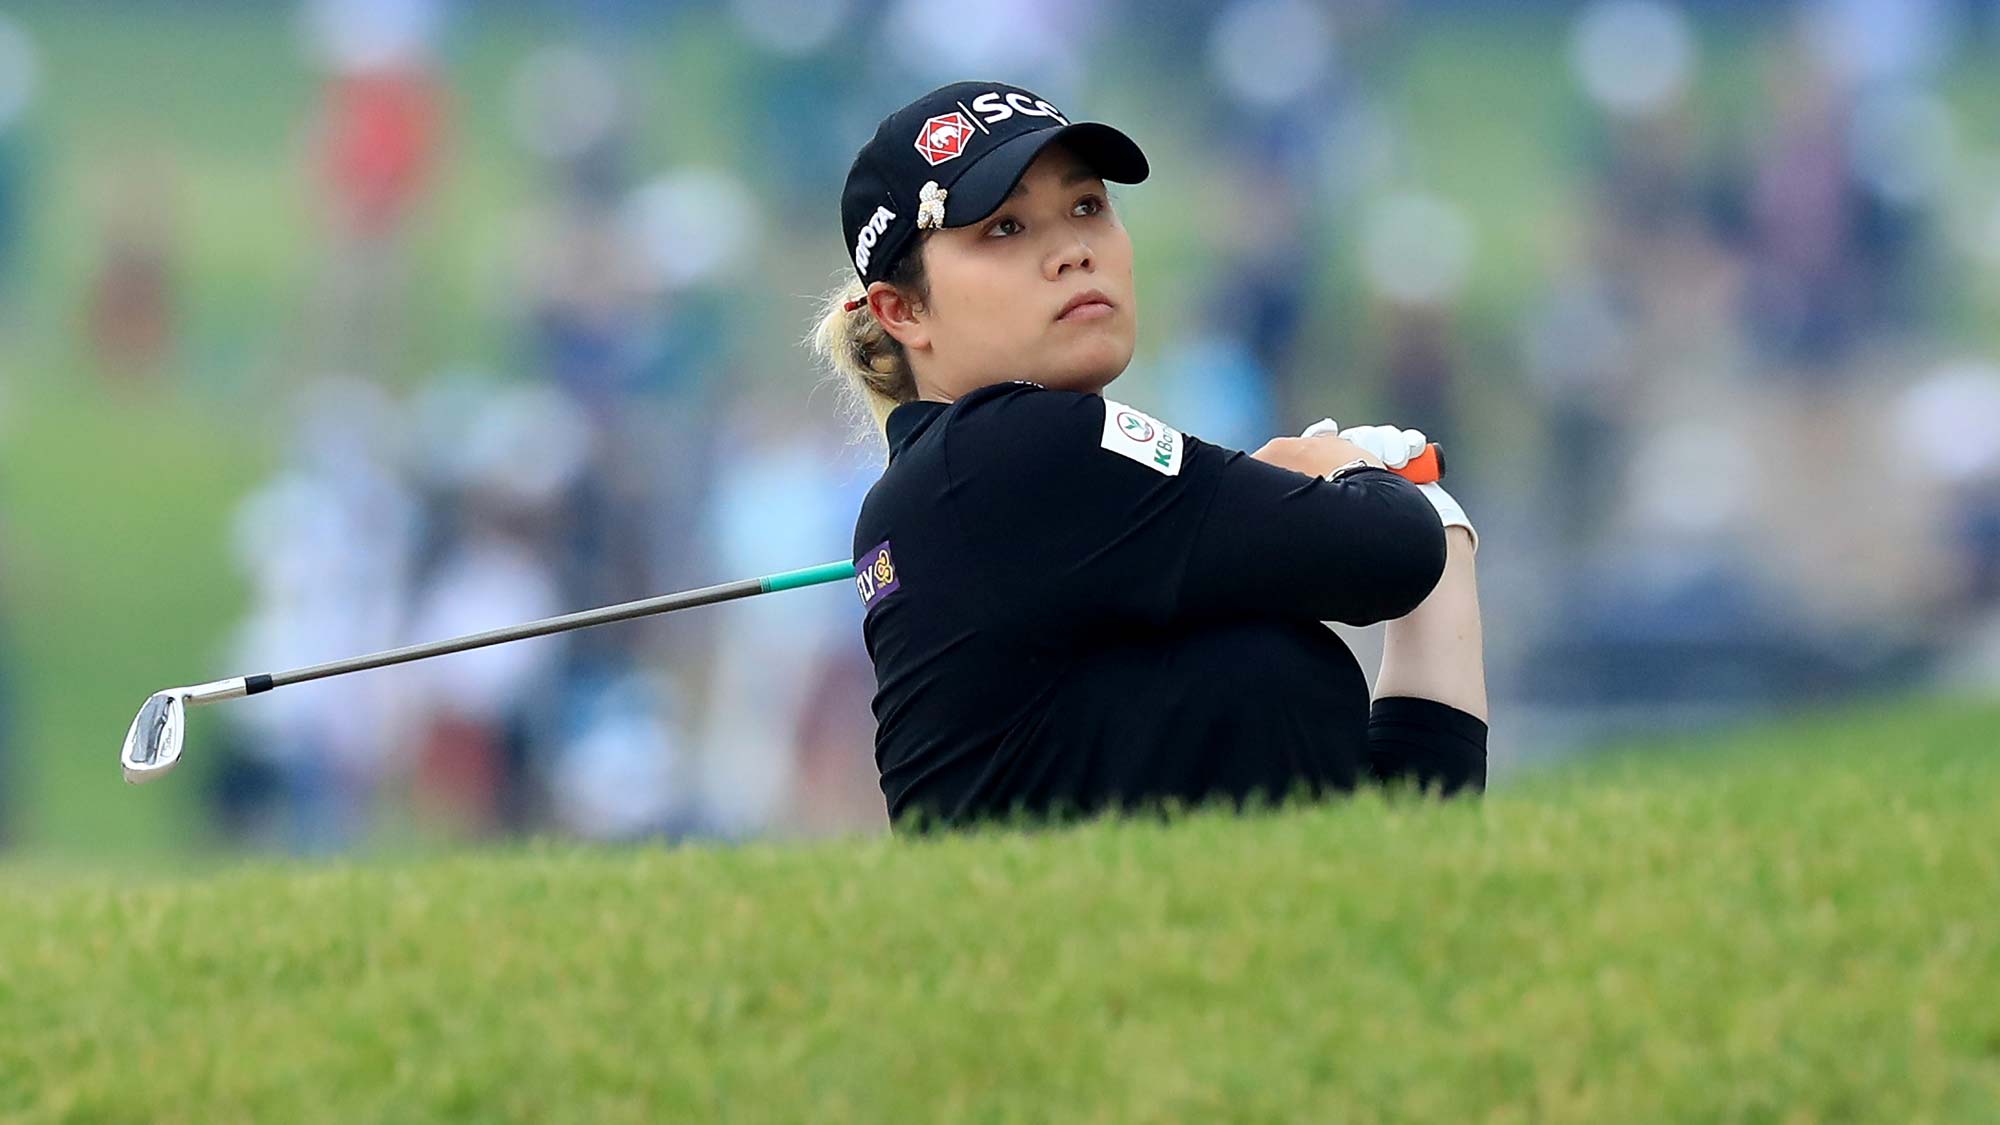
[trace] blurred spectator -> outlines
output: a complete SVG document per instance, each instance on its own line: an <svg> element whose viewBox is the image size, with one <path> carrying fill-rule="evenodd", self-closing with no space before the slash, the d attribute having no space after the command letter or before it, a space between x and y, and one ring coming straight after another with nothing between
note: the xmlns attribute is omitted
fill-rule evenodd
<svg viewBox="0 0 2000 1125"><path fill-rule="evenodd" d="M415 788L430 814L469 834L529 828L535 805L528 746L551 712L565 637L550 637L488 647L424 662L411 668L411 690L416 693L421 716L416 734ZM452 534L452 542L417 588L405 644L452 637L553 616L565 610L551 570L532 542L508 527L505 514L475 508Z"/></svg>
<svg viewBox="0 0 2000 1125"><path fill-rule="evenodd" d="M1584 549L1593 533L1609 524L1623 465L1636 391L1633 328L1603 275L1585 266L1560 273L1530 309L1524 327L1525 364L1531 387L1539 393L1551 450L1560 451L1540 465L1545 506L1555 522L1566 553Z"/></svg>
<svg viewBox="0 0 2000 1125"><path fill-rule="evenodd" d="M853 157L846 126L830 127L828 107L837 107L834 122L851 114L862 118L867 110L854 105L841 106L842 94L853 92L845 63L849 53L873 32L856 16L854 0L730 0L729 9L747 42L763 53L738 75L734 96L753 109L750 118L757 142L784 152L792 174L771 178L760 185L762 193L794 229L811 229L823 215L825 200L820 185L842 178Z"/></svg>
<svg viewBox="0 0 2000 1125"><path fill-rule="evenodd" d="M1280 431L1273 374L1238 328L1219 323L1172 341L1164 362L1160 402L1163 416L1184 421L1179 423L1201 438L1230 448L1254 450ZM1229 318L1217 312L1206 318L1221 323Z"/></svg>
<svg viewBox="0 0 2000 1125"><path fill-rule="evenodd" d="M243 502L235 521L235 555L251 581L253 603L227 663L244 668L292 668L391 647L399 642L416 529L414 501L398 476L400 426L393 403L375 387L357 380L325 380L304 394L286 470ZM401 692L409 691L407 669L383 669L294 686L229 711L238 750L219 773L217 796L225 822L267 843L309 853L336 850L355 843L366 829L375 792L404 740Z"/></svg>
<svg viewBox="0 0 2000 1125"><path fill-rule="evenodd" d="M1085 78L1086 55L1107 23L1104 0L989 0L955 7L946 18L929 0L890 0L875 18L881 22L874 41L887 47L902 73L920 87L962 80L969 75L1006 75L1009 82L1032 88L1061 105ZM890 104L902 104L913 92Z"/></svg>
<svg viewBox="0 0 2000 1125"><path fill-rule="evenodd" d="M433 177L444 133L444 87L434 70L433 48L444 18L440 0L307 0L303 24L308 51L327 72L314 130L314 155L330 242L323 278L313 306L321 369L386 374L398 362L410 289L406 242L409 216Z"/></svg>
<svg viewBox="0 0 2000 1125"><path fill-rule="evenodd" d="M1684 10L1678 4L1654 0L1593 0L1580 11L1570 31L1570 66L1585 94L1602 109L1616 118L1655 118L1670 111L1681 101L1692 79L1697 59L1696 41Z"/></svg>
<svg viewBox="0 0 2000 1125"><path fill-rule="evenodd" d="M799 791L799 735L825 718L804 708L827 663L851 647L859 626L859 605L847 583L734 603L717 611L708 718L704 733L698 785L708 829L732 837L786 828L785 810L813 796ZM796 396L770 396L738 405L717 448L717 480L701 527L721 573L744 578L804 565L801 560L845 555L860 497L858 485L828 470L841 460L822 423L808 421ZM856 746L851 761L872 764L872 751Z"/></svg>
<svg viewBox="0 0 2000 1125"><path fill-rule="evenodd" d="M552 616L574 608L562 583L570 540L566 507L591 463L593 434L581 410L557 389L532 385L495 386L471 382L454 385L451 395L426 402L419 439L426 452L427 538L414 589L405 643L445 638ZM541 764L532 759L532 745L554 727L566 654L595 640L584 633L493 646L421 663L408 681L417 695L416 782L420 797L443 818L467 833L526 829L541 815Z"/></svg>
<svg viewBox="0 0 2000 1125"><path fill-rule="evenodd" d="M92 285L87 321L90 343L101 371L129 381L153 375L168 361L176 342L177 260L176 203L172 163L162 158L149 162L135 161L108 183L98 263Z"/></svg>
<svg viewBox="0 0 2000 1125"><path fill-rule="evenodd" d="M1762 143L1749 199L1750 279L1748 321L1758 339L1780 364L1806 374L1834 375L1866 321L1850 253L1861 201L1852 191L1843 124L1846 98L1819 73L1808 70L1782 80L1777 92L1778 115L1773 134Z"/></svg>
<svg viewBox="0 0 2000 1125"><path fill-rule="evenodd" d="M1326 7L1303 0L1236 0L1217 9L1209 40L1210 67L1223 92L1242 106L1265 110L1279 110L1313 96L1328 81L1335 61L1335 32Z"/></svg>
<svg viewBox="0 0 2000 1125"><path fill-rule="evenodd" d="M562 44L539 48L526 56L514 72L509 85L510 118L516 142L556 172L561 194L600 207L612 202L627 185L632 112L610 56L576 44Z"/></svg>
<svg viewBox="0 0 2000 1125"><path fill-rule="evenodd" d="M1296 356L1295 349L1308 309L1317 296L1315 256L1326 241L1327 214L1317 205L1330 156L1341 137L1346 99L1337 64L1335 28L1325 6L1298 0L1237 0L1216 10L1206 33L1206 69L1221 96L1209 111L1204 146L1224 197L1250 205L1225 207L1203 230L1221 261L1215 272L1215 290L1228 296L1232 324L1272 384L1270 394L1284 415L1306 412L1315 418L1328 410L1309 381L1326 375L1323 356Z"/></svg>
<svg viewBox="0 0 2000 1125"><path fill-rule="evenodd" d="M1949 363L1932 371L1901 394L1885 436L1900 447L1915 475L1941 491L1939 540L1948 547L1949 575L1929 588L1940 624L1953 627L1968 604L2000 621L2000 366L1986 360ZM1912 488L1910 495L1922 495L1925 490Z"/></svg>
<svg viewBox="0 0 2000 1125"><path fill-rule="evenodd" d="M1424 430L1427 436L1449 447L1457 443L1454 376L1457 363L1452 308L1470 273L1473 250L1472 228L1459 208L1437 197L1412 193L1391 196L1377 203L1368 213L1361 236L1365 279L1378 298L1377 316L1386 327L1386 401L1382 417Z"/></svg>
<svg viewBox="0 0 2000 1125"><path fill-rule="evenodd" d="M1946 0L1808 0L1798 7L1811 50L1843 82L1858 86L1902 81L1933 76L1962 31L1969 6Z"/></svg>
<svg viewBox="0 0 2000 1125"><path fill-rule="evenodd" d="M696 826L679 703L665 682L633 667L612 676L593 680L569 692L562 733L551 772L555 823L566 831L587 839L626 840L659 834L680 835Z"/></svg>
<svg viewBox="0 0 2000 1125"><path fill-rule="evenodd" d="M842 644L838 633L834 634L798 708L798 728L794 735L797 751L797 791L786 830L813 836L887 829L888 820L873 753L875 722L870 706L875 686L873 666L862 647Z"/></svg>

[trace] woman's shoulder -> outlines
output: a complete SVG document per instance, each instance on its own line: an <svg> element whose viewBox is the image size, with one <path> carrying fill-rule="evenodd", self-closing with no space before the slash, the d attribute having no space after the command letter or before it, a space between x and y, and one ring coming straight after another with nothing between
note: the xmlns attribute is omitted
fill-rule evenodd
<svg viewBox="0 0 2000 1125"><path fill-rule="evenodd" d="M976 412L995 403L1028 403L1046 407L1083 400L1102 401L1095 395L1051 388L1039 383L1027 380L1011 380L979 388L953 401L954 412Z"/></svg>
<svg viewBox="0 0 2000 1125"><path fill-rule="evenodd" d="M1168 478L1179 475L1191 441L1181 431L1143 411L1092 393L1052 389L1029 383L1012 383L983 388L955 402L956 424L950 427L950 457L953 463L1004 468L1008 473L1067 476L1078 472L1129 473L1134 462Z"/></svg>
<svg viewBox="0 0 2000 1125"><path fill-rule="evenodd" d="M885 538L899 525L930 524L947 510L969 506L984 520L1015 526L1030 520L1045 520L1065 488L1071 488L1096 444L1105 410L1101 397L1019 381L982 387L938 409L939 404L924 404L933 411L921 432L898 451L862 503L855 540L856 557Z"/></svg>
<svg viewBox="0 0 2000 1125"><path fill-rule="evenodd" d="M1028 381L1013 381L982 387L954 401L945 418L954 446L984 439L1014 450L1060 445L1070 429L1095 431L1104 416L1103 399L1097 395L1050 388Z"/></svg>

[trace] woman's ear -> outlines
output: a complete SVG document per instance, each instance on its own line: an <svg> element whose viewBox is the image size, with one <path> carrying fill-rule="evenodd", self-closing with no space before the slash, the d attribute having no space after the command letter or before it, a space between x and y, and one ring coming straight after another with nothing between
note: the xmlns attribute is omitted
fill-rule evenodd
<svg viewBox="0 0 2000 1125"><path fill-rule="evenodd" d="M922 317L922 307L893 285L878 280L869 286L866 297L870 309L885 331L899 342L906 351L922 351L928 348L929 338L927 321Z"/></svg>

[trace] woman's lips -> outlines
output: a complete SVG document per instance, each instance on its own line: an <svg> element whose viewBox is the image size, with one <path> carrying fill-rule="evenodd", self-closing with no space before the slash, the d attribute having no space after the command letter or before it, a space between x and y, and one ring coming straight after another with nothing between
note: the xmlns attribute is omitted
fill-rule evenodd
<svg viewBox="0 0 2000 1125"><path fill-rule="evenodd" d="M1101 320L1115 311L1109 298L1100 292L1081 292L1069 300L1071 304L1065 304L1055 320Z"/></svg>
<svg viewBox="0 0 2000 1125"><path fill-rule="evenodd" d="M1099 319L1110 316L1116 310L1107 301L1092 299L1079 304L1058 316L1058 321L1078 321Z"/></svg>

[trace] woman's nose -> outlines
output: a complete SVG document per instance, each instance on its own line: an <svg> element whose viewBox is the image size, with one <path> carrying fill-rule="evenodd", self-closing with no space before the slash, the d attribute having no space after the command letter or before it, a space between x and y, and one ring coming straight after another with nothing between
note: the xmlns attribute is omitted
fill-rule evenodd
<svg viewBox="0 0 2000 1125"><path fill-rule="evenodd" d="M1062 272L1070 267L1091 270L1094 264L1089 246L1080 238L1075 240L1052 258L1051 279L1059 278Z"/></svg>

